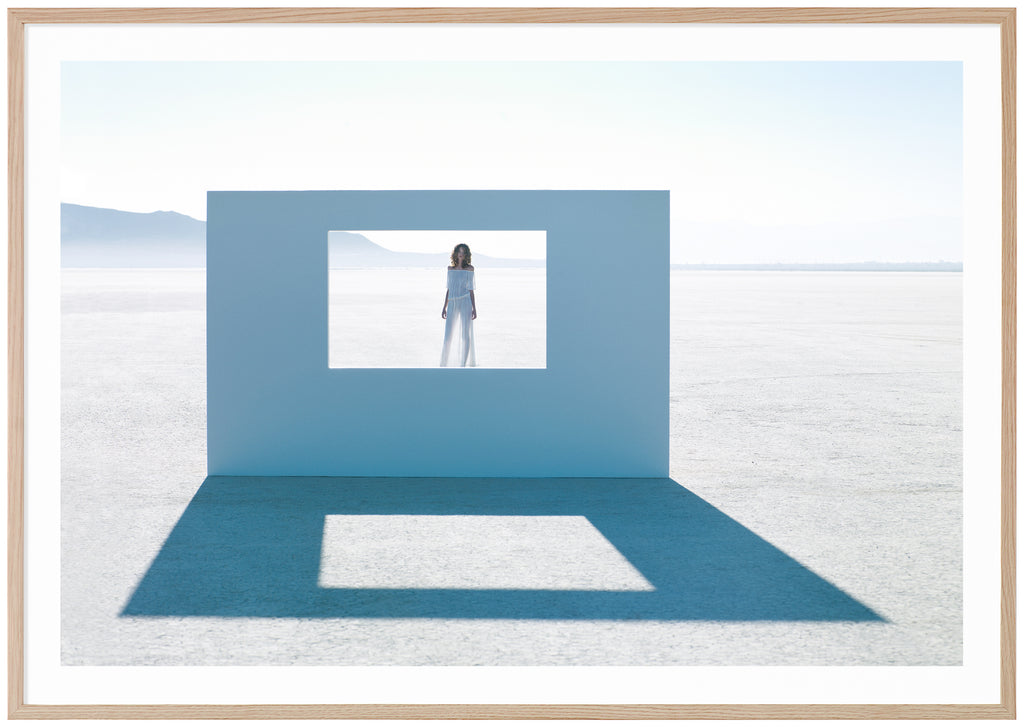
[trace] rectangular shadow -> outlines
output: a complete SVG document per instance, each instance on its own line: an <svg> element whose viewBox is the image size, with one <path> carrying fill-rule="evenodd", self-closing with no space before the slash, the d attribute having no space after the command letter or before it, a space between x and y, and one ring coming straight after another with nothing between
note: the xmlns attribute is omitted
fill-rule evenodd
<svg viewBox="0 0 1024 727"><path fill-rule="evenodd" d="M230 477L215 476L204 481L124 607L121 616L198 616L243 617L532 619L692 621L885 621L882 617L671 479L338 478ZM655 588L649 591L372 588L323 588L318 586L324 519L329 514L366 515L427 515L584 516Z"/></svg>

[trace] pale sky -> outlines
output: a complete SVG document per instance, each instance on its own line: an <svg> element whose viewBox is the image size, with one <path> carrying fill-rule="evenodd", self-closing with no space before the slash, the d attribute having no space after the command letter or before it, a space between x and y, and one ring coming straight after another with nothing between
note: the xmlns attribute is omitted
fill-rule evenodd
<svg viewBox="0 0 1024 727"><path fill-rule="evenodd" d="M962 68L959 62L66 62L62 64L61 189L62 201L134 211L173 210L205 220L206 190L347 189L668 189L672 194L672 262L814 262L880 260L962 260L959 226L962 218Z"/></svg>

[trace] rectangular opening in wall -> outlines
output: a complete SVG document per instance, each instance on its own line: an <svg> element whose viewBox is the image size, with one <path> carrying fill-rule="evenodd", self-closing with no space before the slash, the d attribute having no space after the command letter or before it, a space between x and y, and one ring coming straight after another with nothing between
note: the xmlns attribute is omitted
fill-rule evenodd
<svg viewBox="0 0 1024 727"><path fill-rule="evenodd" d="M330 368L407 368L464 367L511 369L546 368L546 231L337 230L328 232L328 355ZM449 272L460 251L462 263Z"/></svg>

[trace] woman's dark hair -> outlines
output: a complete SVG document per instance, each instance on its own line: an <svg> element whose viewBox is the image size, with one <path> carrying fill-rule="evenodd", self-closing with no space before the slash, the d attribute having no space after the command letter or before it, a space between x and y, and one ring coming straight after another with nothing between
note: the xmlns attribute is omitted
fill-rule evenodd
<svg viewBox="0 0 1024 727"><path fill-rule="evenodd" d="M467 266L471 264L471 255L470 248L464 242L456 245L451 254L451 263L453 267L458 268L457 254L460 248L464 251L465 255L464 264Z"/></svg>

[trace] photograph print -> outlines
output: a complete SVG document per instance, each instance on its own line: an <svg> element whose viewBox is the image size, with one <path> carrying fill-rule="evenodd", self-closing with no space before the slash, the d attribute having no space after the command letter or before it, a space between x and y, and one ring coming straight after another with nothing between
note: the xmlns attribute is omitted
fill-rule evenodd
<svg viewBox="0 0 1024 727"><path fill-rule="evenodd" d="M61 664L71 666L952 666L963 664L963 65L958 62L283 62L65 62L60 67L61 254ZM409 192L369 216L359 194Z"/></svg>

